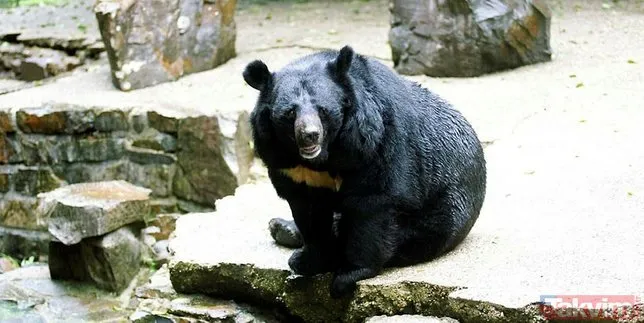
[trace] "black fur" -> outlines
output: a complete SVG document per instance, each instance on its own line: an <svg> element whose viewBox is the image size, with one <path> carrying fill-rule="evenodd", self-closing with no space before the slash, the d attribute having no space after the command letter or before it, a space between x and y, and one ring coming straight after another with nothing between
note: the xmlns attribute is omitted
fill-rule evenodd
<svg viewBox="0 0 644 323"><path fill-rule="evenodd" d="M386 66L372 59L354 53L348 45L339 51L325 51L300 58L271 75L265 64L257 61L249 64L243 76L250 85L260 90L259 97L251 117L252 130L256 152L269 169L269 176L279 196L288 201L305 246L293 254L288 263L295 273L308 275L331 271L335 273L330 292L334 298L353 292L357 281L375 276L385 267L410 265L431 260L451 250L465 238L477 219L485 197L486 171L483 151L475 132L463 116L435 94L399 76ZM294 139L293 120L299 110L316 108L324 128L321 153L314 159L301 159ZM300 166L343 178L339 191L296 183L279 170ZM337 236L332 232L333 212L341 213Z"/></svg>

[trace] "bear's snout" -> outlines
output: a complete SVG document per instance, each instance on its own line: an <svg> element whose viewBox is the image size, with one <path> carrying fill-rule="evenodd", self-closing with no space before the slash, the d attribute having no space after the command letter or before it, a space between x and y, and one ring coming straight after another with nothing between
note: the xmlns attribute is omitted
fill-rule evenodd
<svg viewBox="0 0 644 323"><path fill-rule="evenodd" d="M300 151L300 154L303 158L310 159L317 157L321 150L321 143L323 139L323 132L324 132L320 118L315 111L305 111L298 114L295 123L295 136L297 145Z"/></svg>
<svg viewBox="0 0 644 323"><path fill-rule="evenodd" d="M301 132L301 136L303 141L309 143L317 143L319 139L320 135L320 132L318 128L313 126L307 126Z"/></svg>

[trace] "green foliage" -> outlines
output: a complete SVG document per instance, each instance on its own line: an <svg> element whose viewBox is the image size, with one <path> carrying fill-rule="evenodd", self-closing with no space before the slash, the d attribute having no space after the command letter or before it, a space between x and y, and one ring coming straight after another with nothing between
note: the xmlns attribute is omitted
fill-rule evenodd
<svg viewBox="0 0 644 323"><path fill-rule="evenodd" d="M30 6L47 5L51 5L58 6L67 4L70 0L0 0L0 8L7 8L23 6Z"/></svg>
<svg viewBox="0 0 644 323"><path fill-rule="evenodd" d="M6 254L0 253L0 258L1 258L5 259L9 261L15 265L15 267L19 267L20 265L17 260L10 256Z"/></svg>
<svg viewBox="0 0 644 323"><path fill-rule="evenodd" d="M31 257L22 260L20 266L22 267L27 266L33 264L35 259L34 256L29 256Z"/></svg>

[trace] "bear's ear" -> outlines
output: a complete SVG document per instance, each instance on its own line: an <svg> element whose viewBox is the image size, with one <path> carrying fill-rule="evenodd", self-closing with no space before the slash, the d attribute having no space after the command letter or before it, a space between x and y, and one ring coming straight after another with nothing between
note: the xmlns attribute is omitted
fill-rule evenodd
<svg viewBox="0 0 644 323"><path fill-rule="evenodd" d="M346 75L350 67L355 54L353 49L347 45L340 50L338 55L333 63L335 68L336 73L339 75Z"/></svg>
<svg viewBox="0 0 644 323"><path fill-rule="evenodd" d="M247 65L243 73L243 78L249 85L257 90L263 90L272 77L270 72L267 66L260 60L255 60Z"/></svg>

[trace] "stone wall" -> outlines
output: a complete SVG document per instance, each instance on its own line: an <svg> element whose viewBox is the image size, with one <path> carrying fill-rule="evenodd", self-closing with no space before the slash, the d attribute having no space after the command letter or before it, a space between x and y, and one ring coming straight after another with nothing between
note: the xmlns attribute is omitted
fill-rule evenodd
<svg viewBox="0 0 644 323"><path fill-rule="evenodd" d="M176 116L138 108L120 109L75 106L66 104L45 104L39 107L14 109L0 112L0 229L46 231L47 221L38 210L38 194L69 184L113 180L125 180L133 184L151 189L152 214L213 210L215 200L233 193L237 186L248 181L253 157L246 111L232 116Z"/></svg>

